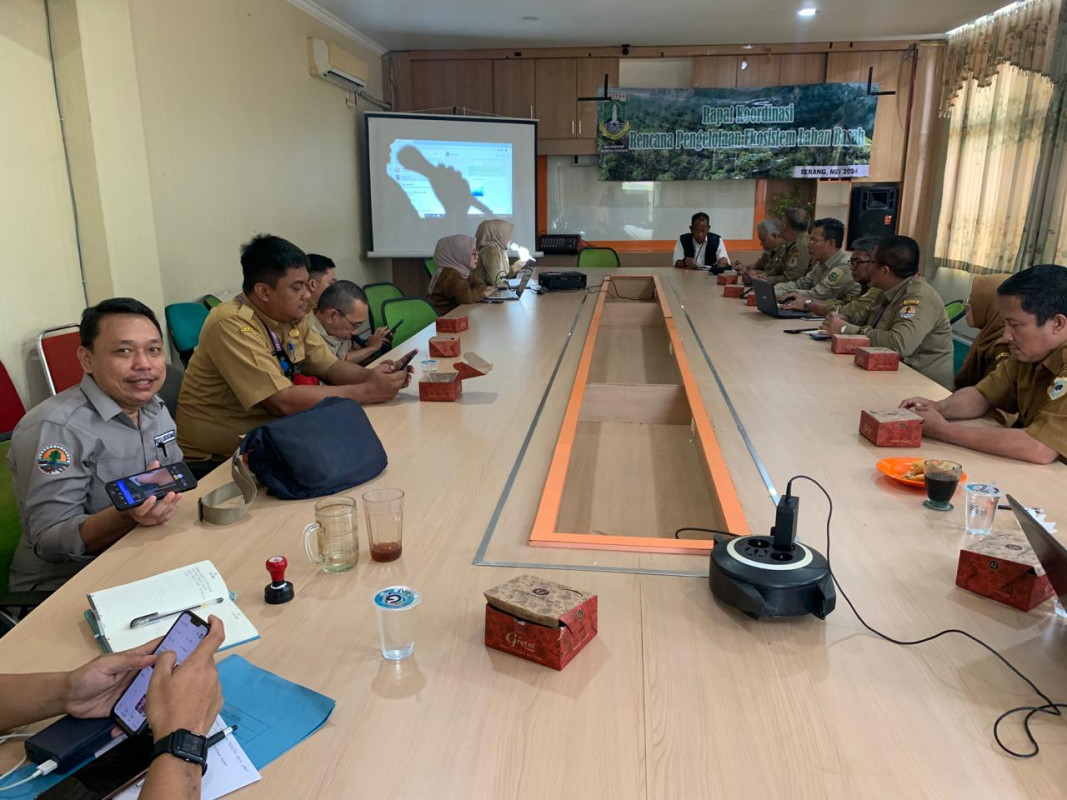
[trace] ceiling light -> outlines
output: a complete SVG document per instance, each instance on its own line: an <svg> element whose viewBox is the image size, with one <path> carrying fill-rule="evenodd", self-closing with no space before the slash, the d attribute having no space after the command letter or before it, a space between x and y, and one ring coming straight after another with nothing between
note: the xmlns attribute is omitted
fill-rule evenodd
<svg viewBox="0 0 1067 800"><path fill-rule="evenodd" d="M749 44L743 46L742 49L747 50L752 50L753 48L753 46Z"/></svg>
<svg viewBox="0 0 1067 800"><path fill-rule="evenodd" d="M811 18L815 16L818 10L814 7L807 7L809 8L804 8L797 11L797 15L803 18Z"/></svg>

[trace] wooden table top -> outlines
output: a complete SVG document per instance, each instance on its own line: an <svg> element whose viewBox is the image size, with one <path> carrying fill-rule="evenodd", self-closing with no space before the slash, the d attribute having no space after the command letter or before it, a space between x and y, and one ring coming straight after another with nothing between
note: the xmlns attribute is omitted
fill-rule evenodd
<svg viewBox="0 0 1067 800"><path fill-rule="evenodd" d="M134 531L83 570L0 642L0 672L74 668L98 652L82 615L87 593L204 559L214 560L262 637L235 650L253 663L337 699L325 728L269 766L243 796L452 798L557 797L666 798L739 797L1058 797L1067 785L1067 724L1051 718L1035 721L1042 752L1037 759L1015 760L997 750L991 724L1001 711L1039 700L986 651L957 636L906 649L868 635L842 601L830 617L756 622L717 602L708 590L706 557L533 548L525 544L593 305L591 293L524 294L522 301L472 308L462 347L496 363L491 373L468 383L456 404L419 404L416 386L368 413L391 459L387 472L363 488L398 486L407 494L403 557L390 565L371 562L361 519L361 558L353 573L326 575L302 556L301 529L313 519L313 502L283 502L262 496L240 524L215 528L196 523L193 496L166 527ZM918 638L948 627L965 628L994 646L1054 698L1065 696L1067 628L1046 604L1027 614L954 587L958 550L965 541L961 511L940 514L922 507L923 494L880 477L873 464L888 454L958 459L973 479L990 480L1067 526L1066 466L1029 466L929 441L916 451L879 450L857 435L860 410L892 408L909 395L944 396L944 390L906 367L895 373L866 373L807 337L781 334L798 321L774 320L723 294L707 274L661 269L669 302L752 531L768 529L775 507L744 435L779 493L793 474L809 474L834 496L832 563L847 592L871 625L899 638ZM483 591L524 571L599 594L599 636L560 673L483 647ZM422 590L415 656L395 664L382 660L370 596L393 582ZM802 540L825 553L825 502L815 487L800 482ZM297 598L283 607L264 604L265 559L287 555ZM19 745L0 746L0 772L15 761ZM1025 748L1020 728L1008 726L1007 742ZM208 491L224 481L218 470L197 491ZM429 329L409 342L425 353ZM1001 511L996 528L1013 527L1011 515Z"/></svg>

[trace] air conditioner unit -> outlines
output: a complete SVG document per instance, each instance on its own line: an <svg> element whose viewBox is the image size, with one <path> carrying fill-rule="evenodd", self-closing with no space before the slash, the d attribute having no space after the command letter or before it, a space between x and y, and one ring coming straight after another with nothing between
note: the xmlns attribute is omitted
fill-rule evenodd
<svg viewBox="0 0 1067 800"><path fill-rule="evenodd" d="M336 84L348 91L358 91L365 88L368 72L366 63L354 55L321 39L308 38L309 71L312 75Z"/></svg>

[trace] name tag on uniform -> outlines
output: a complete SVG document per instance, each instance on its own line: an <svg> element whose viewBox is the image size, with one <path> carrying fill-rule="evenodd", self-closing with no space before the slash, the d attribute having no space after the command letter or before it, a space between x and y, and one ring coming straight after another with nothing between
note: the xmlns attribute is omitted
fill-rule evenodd
<svg viewBox="0 0 1067 800"><path fill-rule="evenodd" d="M155 437L154 438L154 442L157 447L161 447L176 440L176 429L172 429Z"/></svg>

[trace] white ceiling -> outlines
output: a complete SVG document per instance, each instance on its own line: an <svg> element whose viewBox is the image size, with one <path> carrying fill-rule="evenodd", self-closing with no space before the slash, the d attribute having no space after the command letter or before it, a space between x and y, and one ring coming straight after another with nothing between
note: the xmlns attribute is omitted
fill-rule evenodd
<svg viewBox="0 0 1067 800"><path fill-rule="evenodd" d="M546 47L560 45L665 45L772 43L811 41L848 41L938 35L1005 5L1008 0L714 0L521 0L316 0L318 5L390 50L428 49ZM811 21L797 18L796 9L814 4L819 12ZM524 16L538 16L536 21L522 20Z"/></svg>

